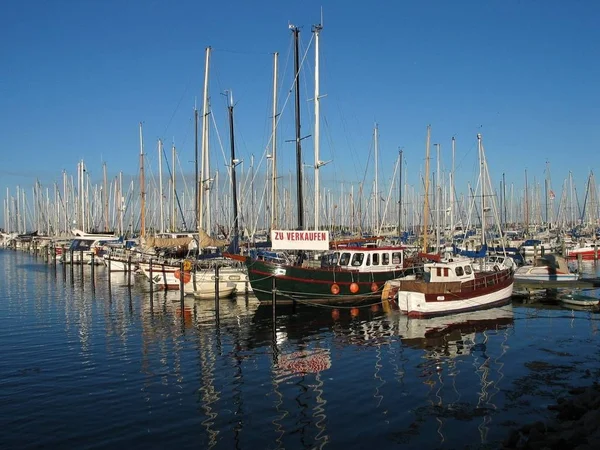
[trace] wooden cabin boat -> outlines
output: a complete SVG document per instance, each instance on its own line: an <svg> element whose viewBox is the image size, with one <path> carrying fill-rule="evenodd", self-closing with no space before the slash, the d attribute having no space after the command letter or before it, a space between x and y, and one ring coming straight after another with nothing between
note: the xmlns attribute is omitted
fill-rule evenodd
<svg viewBox="0 0 600 450"><path fill-rule="evenodd" d="M391 295L395 300L400 311L411 317L419 318L479 310L503 305L510 303L514 282L514 270L505 266L494 266L492 270L476 271L471 260L464 258L449 258L442 261L424 264L424 276L416 279L398 279L391 281L384 291L387 296Z"/></svg>

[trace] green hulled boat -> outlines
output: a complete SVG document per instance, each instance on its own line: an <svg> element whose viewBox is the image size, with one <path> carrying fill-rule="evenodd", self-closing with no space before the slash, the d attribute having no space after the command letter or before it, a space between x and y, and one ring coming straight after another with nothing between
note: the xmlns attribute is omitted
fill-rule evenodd
<svg viewBox="0 0 600 450"><path fill-rule="evenodd" d="M290 264L281 260L273 260L247 257L245 261L253 292L260 302L270 302L275 298L278 303L299 301L313 303L348 303L359 304L380 302L385 282L391 279L415 275L421 269L414 266L411 260L404 258L404 248L395 247L367 248L358 247L342 249L328 253L315 263Z"/></svg>

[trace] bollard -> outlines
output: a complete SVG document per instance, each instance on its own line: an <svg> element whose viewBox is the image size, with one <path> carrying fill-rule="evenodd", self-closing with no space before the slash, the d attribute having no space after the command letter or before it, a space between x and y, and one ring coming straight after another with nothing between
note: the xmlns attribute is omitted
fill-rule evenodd
<svg viewBox="0 0 600 450"><path fill-rule="evenodd" d="M70 272L72 284L74 281L74 260L73 262L74 256L74 250L71 249L70 252Z"/></svg>
<svg viewBox="0 0 600 450"><path fill-rule="evenodd" d="M92 288L95 289L95 254L96 253L92 252L91 257L91 274Z"/></svg>
<svg viewBox="0 0 600 450"><path fill-rule="evenodd" d="M110 286L111 282L111 256L109 253L107 260L106 258L107 263L108 275L108 281Z"/></svg>
<svg viewBox="0 0 600 450"><path fill-rule="evenodd" d="M152 258L150 258L149 263L149 273L150 287L150 291L151 303L153 300L153 263Z"/></svg>
<svg viewBox="0 0 600 450"><path fill-rule="evenodd" d="M215 308L216 314L218 314L219 308L219 266L215 264Z"/></svg>
<svg viewBox="0 0 600 450"><path fill-rule="evenodd" d="M80 251L79 257L80 269L81 276L83 282L84 264L84 252L82 248Z"/></svg>
<svg viewBox="0 0 600 450"><path fill-rule="evenodd" d="M179 268L180 273L179 280L180 295L181 309L183 313L184 305L184 278L183 261L180 261ZM165 289L166 287L166 283L165 284ZM166 278L165 281L166 282Z"/></svg>
<svg viewBox="0 0 600 450"><path fill-rule="evenodd" d="M128 286L131 287L131 272L132 274L131 265L131 255L128 255L127 265L128 277Z"/></svg>
<svg viewBox="0 0 600 450"><path fill-rule="evenodd" d="M273 275L272 282L272 317L273 333L275 336L276 332L276 296L277 290L276 283L276 279Z"/></svg>

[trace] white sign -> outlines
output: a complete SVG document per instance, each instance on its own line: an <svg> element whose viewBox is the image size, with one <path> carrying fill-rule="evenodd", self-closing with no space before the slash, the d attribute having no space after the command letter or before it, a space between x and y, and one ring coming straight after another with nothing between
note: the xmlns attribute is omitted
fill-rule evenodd
<svg viewBox="0 0 600 450"><path fill-rule="evenodd" d="M271 234L272 250L329 250L329 231L287 230L272 230Z"/></svg>

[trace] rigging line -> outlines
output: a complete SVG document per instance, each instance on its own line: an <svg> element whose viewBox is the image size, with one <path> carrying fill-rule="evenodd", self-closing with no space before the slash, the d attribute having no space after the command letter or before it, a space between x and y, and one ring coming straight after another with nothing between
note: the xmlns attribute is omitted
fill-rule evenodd
<svg viewBox="0 0 600 450"><path fill-rule="evenodd" d="M175 199L177 202L178 208L181 215L182 221L183 229L187 230L187 225L185 219L185 218L181 205L177 191L176 189L175 191ZM168 173L171 178L173 178L173 173L170 166L169 161L166 155L165 151L165 147L163 146L162 150Z"/></svg>
<svg viewBox="0 0 600 450"><path fill-rule="evenodd" d="M244 51L234 50L224 49L220 49L213 47L211 47L211 48L213 52L224 53L238 54L255 55L260 55L267 56L272 55L272 52L262 52Z"/></svg>
<svg viewBox="0 0 600 450"><path fill-rule="evenodd" d="M190 88L191 85L195 77L194 76L190 76L190 78L179 100L178 101L176 106L171 116L168 121L166 126L162 134L163 138L166 134L175 116L179 109L182 102Z"/></svg>

